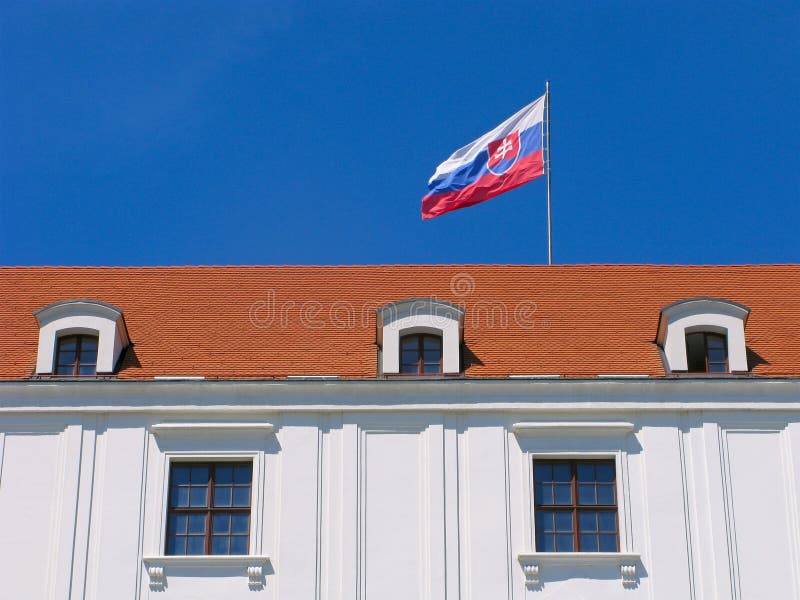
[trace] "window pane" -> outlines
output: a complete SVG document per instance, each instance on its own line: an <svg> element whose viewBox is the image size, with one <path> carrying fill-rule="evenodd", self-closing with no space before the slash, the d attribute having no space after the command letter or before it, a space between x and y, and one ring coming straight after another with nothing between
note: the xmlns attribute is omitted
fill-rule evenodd
<svg viewBox="0 0 800 600"><path fill-rule="evenodd" d="M167 549L166 553L169 555L184 555L186 552L186 537L174 537L170 536L167 541Z"/></svg>
<svg viewBox="0 0 800 600"><path fill-rule="evenodd" d="M246 483L250 483L252 478L252 470L251 466L247 465L248 466L239 466L235 467L234 482L239 484Z"/></svg>
<svg viewBox="0 0 800 600"><path fill-rule="evenodd" d="M414 374L418 373L418 366L415 362L414 364L405 364L401 365L400 373L404 374Z"/></svg>
<svg viewBox="0 0 800 600"><path fill-rule="evenodd" d="M74 372L74 367L73 363L68 365L58 365L56 368L56 375L72 375Z"/></svg>
<svg viewBox="0 0 800 600"><path fill-rule="evenodd" d="M441 352L437 350L425 350L423 353L423 358L424 362L435 363L439 363L441 356Z"/></svg>
<svg viewBox="0 0 800 600"><path fill-rule="evenodd" d="M726 373L728 372L726 363L713 363L709 365L709 372L716 373Z"/></svg>
<svg viewBox="0 0 800 600"><path fill-rule="evenodd" d="M209 470L207 466L191 466L191 484L207 484L209 481Z"/></svg>
<svg viewBox="0 0 800 600"><path fill-rule="evenodd" d="M80 361L83 363L96 363L97 352L96 349L87 349L82 347L80 354Z"/></svg>
<svg viewBox="0 0 800 600"><path fill-rule="evenodd" d="M554 537L550 534L537 534L536 539L536 547L537 551L542 552L551 552L555 550Z"/></svg>
<svg viewBox="0 0 800 600"><path fill-rule="evenodd" d="M580 535L580 550L583 552L594 552L598 551L598 541L596 535Z"/></svg>
<svg viewBox="0 0 800 600"><path fill-rule="evenodd" d="M96 353L98 345L97 344L97 338L92 336L81 336L81 352L94 352Z"/></svg>
<svg viewBox="0 0 800 600"><path fill-rule="evenodd" d="M724 362L726 359L726 352L722 349L709 349L708 353L708 357L710 362Z"/></svg>
<svg viewBox="0 0 800 600"><path fill-rule="evenodd" d="M177 534L185 534L187 531L187 515L171 515L168 520L168 534L172 535Z"/></svg>
<svg viewBox="0 0 800 600"><path fill-rule="evenodd" d="M599 482L614 482L614 463L600 463L596 465L596 480Z"/></svg>
<svg viewBox="0 0 800 600"><path fill-rule="evenodd" d="M554 513L550 511L538 511L536 514L536 526L537 532L541 533L554 532Z"/></svg>
<svg viewBox="0 0 800 600"><path fill-rule="evenodd" d="M79 367L79 375L96 375L96 368L94 364L89 365L85 365L81 364Z"/></svg>
<svg viewBox="0 0 800 600"><path fill-rule="evenodd" d="M435 374L440 373L440 365L437 363L433 364L429 364L425 363L423 367L423 372L427 374Z"/></svg>
<svg viewBox="0 0 800 600"><path fill-rule="evenodd" d="M217 466L215 470L215 484L229 484L233 482L233 466Z"/></svg>
<svg viewBox="0 0 800 600"><path fill-rule="evenodd" d="M725 349L725 338L721 336L717 335L706 335L706 342L710 353L711 349Z"/></svg>
<svg viewBox="0 0 800 600"><path fill-rule="evenodd" d="M186 551L186 555L201 555L205 553L205 538L202 536L191 536L187 538Z"/></svg>
<svg viewBox="0 0 800 600"><path fill-rule="evenodd" d="M572 504L572 489L570 484L555 484L554 487L555 496L554 500L554 504Z"/></svg>
<svg viewBox="0 0 800 600"><path fill-rule="evenodd" d="M71 364L75 362L76 354L75 350L67 350L61 349L58 354L58 358L57 362L62 365Z"/></svg>
<svg viewBox="0 0 800 600"><path fill-rule="evenodd" d="M572 534L556 534L556 551L574 551L574 540Z"/></svg>
<svg viewBox="0 0 800 600"><path fill-rule="evenodd" d="M573 532L573 519L572 512L555 512L555 518L556 530L560 532Z"/></svg>
<svg viewBox="0 0 800 600"><path fill-rule="evenodd" d="M537 463L535 466L535 481L540 482L548 482L552 481L552 466L547 464Z"/></svg>
<svg viewBox="0 0 800 600"><path fill-rule="evenodd" d="M410 350L414 350L415 352L418 350L419 342L417 336L410 336L404 337L401 341L401 348L403 351Z"/></svg>
<svg viewBox="0 0 800 600"><path fill-rule="evenodd" d="M190 487L190 500L189 507L203 507L207 506L207 487Z"/></svg>
<svg viewBox="0 0 800 600"><path fill-rule="evenodd" d="M536 484L535 501L536 504L553 504L553 492L551 484Z"/></svg>
<svg viewBox="0 0 800 600"><path fill-rule="evenodd" d="M553 473L554 481L561 482L567 482L571 481L571 469L569 463L563 464L553 464Z"/></svg>
<svg viewBox="0 0 800 600"><path fill-rule="evenodd" d="M432 336L425 336L423 339L423 349L427 351L430 350L441 350L441 338L436 337Z"/></svg>
<svg viewBox="0 0 800 600"><path fill-rule="evenodd" d="M577 482L595 482L595 466L591 464L578 464L576 468L577 474Z"/></svg>
<svg viewBox="0 0 800 600"><path fill-rule="evenodd" d="M600 531L609 532L616 532L616 513L608 511L598 512L598 522Z"/></svg>
<svg viewBox="0 0 800 600"><path fill-rule="evenodd" d="M188 532L191 534L205 534L205 514L193 514L189 515L188 522Z"/></svg>
<svg viewBox="0 0 800 600"><path fill-rule="evenodd" d="M59 351L65 351L69 350L73 351L76 350L77 344L77 336L60 337L58 347Z"/></svg>
<svg viewBox="0 0 800 600"><path fill-rule="evenodd" d="M585 505L592 505L597 503L595 492L595 486L592 484L578 484L578 503Z"/></svg>
<svg viewBox="0 0 800 600"><path fill-rule="evenodd" d="M229 538L226 536L213 536L212 540L212 544L211 553L217 555L222 554L226 555L229 554L230 542Z"/></svg>
<svg viewBox="0 0 800 600"><path fill-rule="evenodd" d="M227 514L218 514L213 516L213 528L212 530L214 534L228 534L230 531L231 519L231 515Z"/></svg>
<svg viewBox="0 0 800 600"><path fill-rule="evenodd" d="M249 506L250 500L250 487L249 486L245 487L235 487L233 491L233 506L242 507Z"/></svg>
<svg viewBox="0 0 800 600"><path fill-rule="evenodd" d="M602 534L598 536L600 540L599 545L600 551L605 552L613 552L617 551L617 542L616 535Z"/></svg>
<svg viewBox="0 0 800 600"><path fill-rule="evenodd" d="M579 514L579 528L582 533L595 532L597 531L597 513L593 511L581 511Z"/></svg>
<svg viewBox="0 0 800 600"><path fill-rule="evenodd" d="M614 492L613 485L607 484L598 484L597 489L597 503L603 505L610 505L614 504Z"/></svg>
<svg viewBox="0 0 800 600"><path fill-rule="evenodd" d="M172 484L189 484L189 476L190 470L188 466L182 465L174 465L172 468Z"/></svg>
<svg viewBox="0 0 800 600"><path fill-rule="evenodd" d="M249 533L249 515L245 514L235 514L231 516L231 529L232 533L237 534L245 534Z"/></svg>
<svg viewBox="0 0 800 600"><path fill-rule="evenodd" d="M231 538L230 553L236 555L244 555L248 554L248 536L235 536Z"/></svg>
<svg viewBox="0 0 800 600"><path fill-rule="evenodd" d="M219 486L215 487L214 494L214 506L221 507L226 507L231 506L232 500L232 488L228 486Z"/></svg>
<svg viewBox="0 0 800 600"><path fill-rule="evenodd" d="M172 489L172 507L189 507L189 487L177 487Z"/></svg>
<svg viewBox="0 0 800 600"><path fill-rule="evenodd" d="M689 372L706 372L704 333L690 333L686 335L687 360Z"/></svg>
<svg viewBox="0 0 800 600"><path fill-rule="evenodd" d="M405 364L415 364L419 358L419 354L416 349L412 350L404 350L402 353L401 362Z"/></svg>

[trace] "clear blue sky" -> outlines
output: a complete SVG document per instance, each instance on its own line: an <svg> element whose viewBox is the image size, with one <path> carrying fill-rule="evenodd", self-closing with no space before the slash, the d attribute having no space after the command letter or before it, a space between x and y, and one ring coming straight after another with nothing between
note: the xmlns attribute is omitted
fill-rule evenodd
<svg viewBox="0 0 800 600"><path fill-rule="evenodd" d="M3 1L0 17L0 264L140 265L171 264L540 263L546 262L545 178L482 204L423 223L419 208L429 175L447 156L543 93L545 79L552 80L553 230L556 263L748 263L800 261L800 5L796 2L365 2L75 2Z"/></svg>

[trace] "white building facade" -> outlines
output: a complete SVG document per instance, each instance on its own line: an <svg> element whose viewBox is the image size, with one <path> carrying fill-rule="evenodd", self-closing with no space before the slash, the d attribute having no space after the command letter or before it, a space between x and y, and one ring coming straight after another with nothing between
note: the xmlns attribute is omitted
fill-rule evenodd
<svg viewBox="0 0 800 600"><path fill-rule="evenodd" d="M470 346L468 308L431 298L395 299L376 310L374 377L338 377L336 373L269 378L204 379L199 374L124 378L126 344L145 338L127 307L71 297L36 310L38 336L16 353L30 353L31 376L0 380L0 564L4 597L40 599L169 599L236 598L348 600L529 599L800 599L800 373L755 377L748 322L759 310L730 299L688 296L653 313L652 338L666 370L661 376L624 373L578 377L533 372L469 378L464 355ZM703 334L707 373L693 372L693 345ZM724 338L724 371L715 372L715 335ZM421 371L414 376L401 376L413 357ZM425 372L437 360L438 372Z"/></svg>

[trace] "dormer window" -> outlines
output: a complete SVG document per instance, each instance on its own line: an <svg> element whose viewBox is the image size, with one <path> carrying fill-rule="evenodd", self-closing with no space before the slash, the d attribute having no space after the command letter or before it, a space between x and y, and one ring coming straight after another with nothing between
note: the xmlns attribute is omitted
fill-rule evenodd
<svg viewBox="0 0 800 600"><path fill-rule="evenodd" d="M92 376L96 375L98 340L97 336L85 335L70 335L59 338L56 355L55 375L68 376Z"/></svg>
<svg viewBox="0 0 800 600"><path fill-rule="evenodd" d="M408 375L433 375L442 373L442 340L440 336L421 334L412 334L402 337L400 342L401 350L401 364L400 373Z"/></svg>
<svg viewBox="0 0 800 600"><path fill-rule="evenodd" d="M700 332L686 333L687 369L688 373L728 373L727 348L725 336L716 333Z"/></svg>
<svg viewBox="0 0 800 600"><path fill-rule="evenodd" d="M52 375L64 377L95 376L114 373L122 353L130 343L121 310L109 304L91 300L68 300L49 305L33 313L39 323L39 338L36 371L36 375Z"/></svg>
<svg viewBox="0 0 800 600"><path fill-rule="evenodd" d="M418 298L392 303L378 309L376 338L380 349L380 375L458 375L461 370L461 344L463 332L464 309L448 302L427 298Z"/></svg>
<svg viewBox="0 0 800 600"><path fill-rule="evenodd" d="M716 374L748 372L744 329L750 310L743 305L727 300L715 298L692 298L673 303L662 309L658 325L657 342L663 350L665 369L668 373L703 373Z"/></svg>

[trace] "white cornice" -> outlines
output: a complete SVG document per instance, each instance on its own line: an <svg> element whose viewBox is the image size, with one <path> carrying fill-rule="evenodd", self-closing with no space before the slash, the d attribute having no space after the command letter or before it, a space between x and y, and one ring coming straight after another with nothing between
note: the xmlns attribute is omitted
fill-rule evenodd
<svg viewBox="0 0 800 600"><path fill-rule="evenodd" d="M513 424L512 429L515 434L522 437L527 436L558 436L571 435L594 436L616 436L625 435L633 431L634 425L628 422L522 422Z"/></svg>
<svg viewBox="0 0 800 600"><path fill-rule="evenodd" d="M236 434L261 434L266 435L274 432L274 426L270 423L243 423L221 422L165 422L151 425L148 429L155 434L164 436L175 435L214 434L223 434L227 433Z"/></svg>

